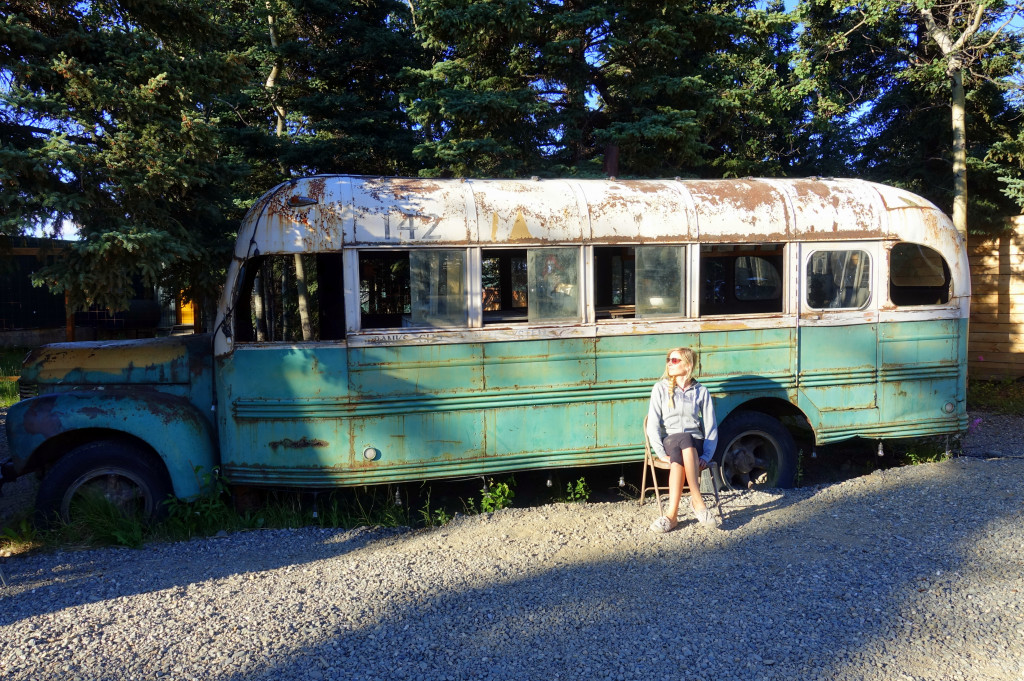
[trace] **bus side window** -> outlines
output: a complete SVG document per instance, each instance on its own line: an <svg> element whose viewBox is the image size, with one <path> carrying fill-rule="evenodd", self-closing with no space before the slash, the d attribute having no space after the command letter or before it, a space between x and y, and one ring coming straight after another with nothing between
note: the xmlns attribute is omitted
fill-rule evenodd
<svg viewBox="0 0 1024 681"><path fill-rule="evenodd" d="M579 248L531 248L527 252L527 270L529 289L527 305L528 319L530 323L553 321L581 321L579 298Z"/></svg>
<svg viewBox="0 0 1024 681"><path fill-rule="evenodd" d="M466 250L431 250L414 251L410 253L411 286L411 326L443 327L468 326L468 312L466 292Z"/></svg>
<svg viewBox="0 0 1024 681"><path fill-rule="evenodd" d="M757 256L742 256L735 259L735 292L737 300L744 301L770 301L781 300L782 281L778 269L764 258Z"/></svg>
<svg viewBox="0 0 1024 681"><path fill-rule="evenodd" d="M411 313L410 288L409 253L392 251L360 251L359 256L359 277L360 329L402 327L403 317Z"/></svg>
<svg viewBox="0 0 1024 681"><path fill-rule="evenodd" d="M658 317L671 316L680 317L684 315L684 289L683 246L644 246L636 248L637 258L637 317Z"/></svg>
<svg viewBox="0 0 1024 681"><path fill-rule="evenodd" d="M819 251L812 254L808 261L806 276L806 299L808 307L816 309L858 309L866 306L870 298L870 259L866 252L858 250L846 250L842 251Z"/></svg>
<svg viewBox="0 0 1024 681"><path fill-rule="evenodd" d="M635 316L636 255L634 247L616 246L594 246L594 299L598 319L631 318Z"/></svg>
<svg viewBox="0 0 1024 681"><path fill-rule="evenodd" d="M741 315L779 313L783 311L783 281L780 273L782 268L784 246L780 244L702 244L700 254L700 315Z"/></svg>
<svg viewBox="0 0 1024 681"><path fill-rule="evenodd" d="M251 259L245 265L245 271L234 310L236 339L240 342L255 342L259 343L313 341L320 340L320 314L317 258L313 254L274 254Z"/></svg>
<svg viewBox="0 0 1024 681"><path fill-rule="evenodd" d="M320 323L320 340L337 340L345 338L345 301L343 277L343 254L339 252L318 253L315 258L316 270L319 274L316 290L318 305L318 316Z"/></svg>
<svg viewBox="0 0 1024 681"><path fill-rule="evenodd" d="M892 249L890 255L889 296L894 305L903 306L945 304L949 302L951 275L948 265L940 254L927 246L909 243L898 243Z"/></svg>
<svg viewBox="0 0 1024 681"><path fill-rule="evenodd" d="M527 258L525 249L488 249L482 251L481 276L483 323L488 324L520 322L527 322L527 303L528 293L527 270Z"/></svg>

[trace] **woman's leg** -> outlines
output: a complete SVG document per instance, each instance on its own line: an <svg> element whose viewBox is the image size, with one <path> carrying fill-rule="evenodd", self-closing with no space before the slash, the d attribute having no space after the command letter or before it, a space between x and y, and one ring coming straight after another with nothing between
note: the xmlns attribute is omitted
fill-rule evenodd
<svg viewBox="0 0 1024 681"><path fill-rule="evenodd" d="M669 498L666 516L669 520L672 527L677 524L678 510L681 499L684 476L684 467L678 463L674 462L670 465L669 476Z"/></svg>
<svg viewBox="0 0 1024 681"><path fill-rule="evenodd" d="M701 495L699 478L701 472L698 454L695 447L689 447L682 450L682 457L684 462L686 482L689 486L691 503L694 510L699 511L706 510L706 506ZM671 489L671 476L670 478L670 491ZM680 483L680 496L681 494L681 481Z"/></svg>

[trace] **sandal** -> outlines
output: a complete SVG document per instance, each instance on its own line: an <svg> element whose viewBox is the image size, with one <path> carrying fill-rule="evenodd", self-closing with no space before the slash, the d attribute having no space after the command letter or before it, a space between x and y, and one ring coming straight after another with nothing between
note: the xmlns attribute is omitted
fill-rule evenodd
<svg viewBox="0 0 1024 681"><path fill-rule="evenodd" d="M700 524L705 527L719 527L722 523L721 518L709 509L698 510L693 507L692 498L687 498L687 502L692 512Z"/></svg>
<svg viewBox="0 0 1024 681"><path fill-rule="evenodd" d="M660 516L651 523L650 528L654 533L666 533L670 531L674 528L669 518L665 516Z"/></svg>
<svg viewBox="0 0 1024 681"><path fill-rule="evenodd" d="M695 516L700 524L705 527L716 528L721 525L721 519L709 509L705 509L702 511L695 511Z"/></svg>

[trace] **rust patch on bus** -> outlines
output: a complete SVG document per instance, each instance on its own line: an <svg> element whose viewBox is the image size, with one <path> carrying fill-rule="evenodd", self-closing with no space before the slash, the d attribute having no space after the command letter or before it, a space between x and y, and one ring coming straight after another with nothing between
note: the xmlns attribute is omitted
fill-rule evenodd
<svg viewBox="0 0 1024 681"><path fill-rule="evenodd" d="M281 440L268 443L275 452L280 448L289 449L325 448L329 446L328 442L318 439L311 439L304 436L299 440L293 440L286 438Z"/></svg>
<svg viewBox="0 0 1024 681"><path fill-rule="evenodd" d="M316 200L318 204L321 203L326 193L326 178L322 177L314 177L306 181L304 195ZM301 186L302 182L295 186L297 187Z"/></svg>

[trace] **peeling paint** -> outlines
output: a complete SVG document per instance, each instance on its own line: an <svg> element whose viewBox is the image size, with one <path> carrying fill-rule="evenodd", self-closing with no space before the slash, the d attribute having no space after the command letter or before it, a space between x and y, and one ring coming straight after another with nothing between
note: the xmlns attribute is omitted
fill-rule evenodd
<svg viewBox="0 0 1024 681"><path fill-rule="evenodd" d="M326 448L330 444L320 439L312 439L304 437L298 440L293 440L286 438L281 440L270 442L269 445L275 452L278 448L291 449Z"/></svg>
<svg viewBox="0 0 1024 681"><path fill-rule="evenodd" d="M533 235L529 230L524 216L522 210L518 210L516 214L511 234L509 236L509 241L518 241L533 239Z"/></svg>
<svg viewBox="0 0 1024 681"><path fill-rule="evenodd" d="M239 256L253 238L263 253L338 250L346 246L430 243L457 246L506 241L518 243L680 243L698 238L702 244L749 240L755 233L760 240L849 240L893 237L892 228L919 232L926 223L940 225L947 219L932 204L902 191L857 180L777 179L711 180L551 180L540 182L517 180L423 180L412 178L368 178L353 176L320 176L291 182L269 193L261 203L267 209L249 214L240 232ZM318 199L315 206L290 207L287 199L300 195Z"/></svg>

